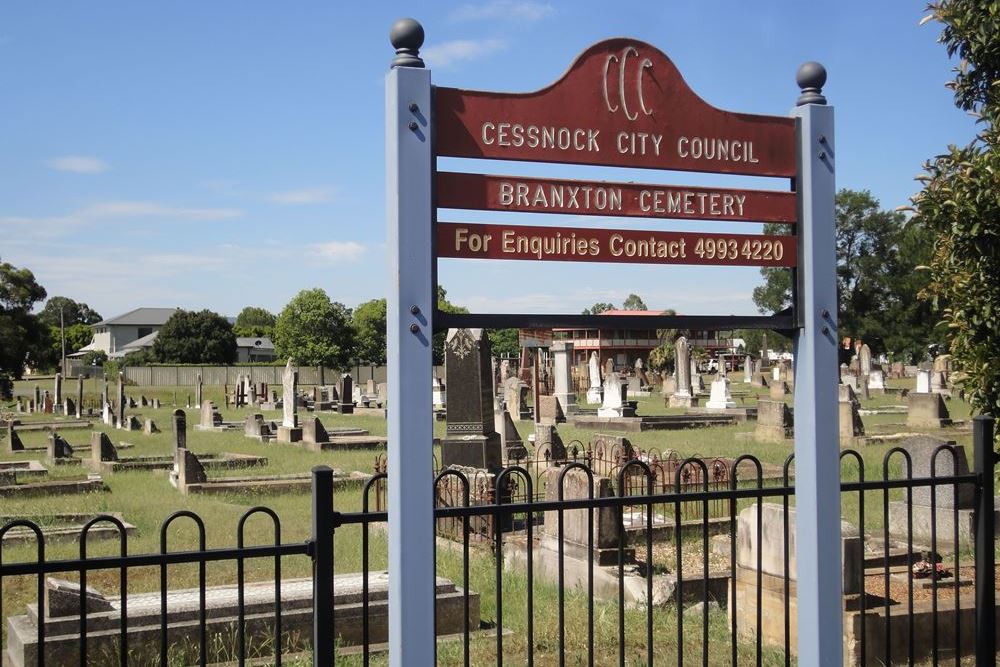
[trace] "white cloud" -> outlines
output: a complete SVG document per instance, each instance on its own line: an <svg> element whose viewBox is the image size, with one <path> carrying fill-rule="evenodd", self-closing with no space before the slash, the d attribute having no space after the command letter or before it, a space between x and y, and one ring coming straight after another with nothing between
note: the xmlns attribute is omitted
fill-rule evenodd
<svg viewBox="0 0 1000 667"><path fill-rule="evenodd" d="M503 50L507 47L507 43L500 39L485 39L483 40L454 40L438 44L422 50L420 55L433 67L449 67L458 63L478 59Z"/></svg>
<svg viewBox="0 0 1000 667"><path fill-rule="evenodd" d="M109 168L106 162L94 157L82 156L62 156L49 159L46 163L50 168L59 171L63 171L84 174L95 174L104 172Z"/></svg>
<svg viewBox="0 0 1000 667"><path fill-rule="evenodd" d="M452 13L451 19L455 21L469 21L510 19L533 22L546 18L554 13L555 9L551 4L526 1L504 0L491 0L491 1L479 4L467 4L460 7Z"/></svg>
<svg viewBox="0 0 1000 667"><path fill-rule="evenodd" d="M92 219L154 217L169 217L181 220L206 221L232 219L241 217L243 213L240 209L218 208L193 208L168 206L163 204L154 202L121 200L96 203L79 210L73 215L88 220Z"/></svg>
<svg viewBox="0 0 1000 667"><path fill-rule="evenodd" d="M327 242L311 244L307 246L308 251L315 256L326 260L343 261L355 261L361 257L366 251L365 246L353 241L331 241Z"/></svg>
<svg viewBox="0 0 1000 667"><path fill-rule="evenodd" d="M268 201L278 204L295 205L323 203L331 200L336 192L335 188L331 186L318 186L320 187L303 188L273 193L268 197Z"/></svg>

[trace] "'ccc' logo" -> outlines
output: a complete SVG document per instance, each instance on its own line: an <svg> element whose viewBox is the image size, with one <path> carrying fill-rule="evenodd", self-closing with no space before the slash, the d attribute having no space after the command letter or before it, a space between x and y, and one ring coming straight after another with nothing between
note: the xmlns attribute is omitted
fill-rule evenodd
<svg viewBox="0 0 1000 667"><path fill-rule="evenodd" d="M625 88L625 79L627 59L631 56L639 57L638 51L630 46L624 49L620 57L614 54L608 55L605 64L602 85L603 95L608 111L614 113L621 109L628 120L635 120L638 116L638 112L630 112L626 99ZM652 110L646 107L643 97L643 73L645 69L653 67L650 58L645 58L640 61L635 83L639 107L645 115L652 115ZM619 104L612 104L609 94L608 76L612 63L616 63L619 69L618 82L618 96Z"/></svg>

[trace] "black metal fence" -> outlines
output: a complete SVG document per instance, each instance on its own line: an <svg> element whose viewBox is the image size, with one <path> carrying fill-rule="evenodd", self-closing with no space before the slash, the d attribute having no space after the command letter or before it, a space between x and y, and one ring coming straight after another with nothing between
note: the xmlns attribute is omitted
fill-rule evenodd
<svg viewBox="0 0 1000 667"><path fill-rule="evenodd" d="M439 658L447 664L566 664L730 664L795 663L795 575L792 561L794 458L788 457L777 483L753 455L728 461L723 475L711 460L692 458L672 463L673 488L663 482L664 471L638 454L613 466L614 480L581 461L552 462L544 496L534 492L538 477L526 466L511 466L492 476L493 493L476 501L477 487L461 470L440 470L433 483L449 490L450 503L434 510L439 529L438 552L448 550L459 564L454 589L438 584L437 628L443 628L442 599L449 598L452 648ZM0 619L4 620L5 663L10 665L205 664L216 662L282 664L283 658L316 665L372 663L385 639L383 579L369 567L374 541L381 540L388 514L374 507L387 473L376 473L361 489L361 511L335 512L333 470L322 466L313 470L312 537L304 542L282 543L280 517L268 507L253 507L238 520L235 548L206 548L204 521L191 511L174 512L161 526L159 553L129 554L126 529L117 517L99 516L83 526L77 559L47 559L44 529L31 521L17 520L0 527L0 545L6 535L25 530L35 535L36 557L28 562L7 563L0 547ZM930 476L913 476L915 462L906 448L890 448L874 476L856 450L842 452L842 499L846 514L856 513L857 534L845 538L845 652L851 664L996 664L993 419L974 420L974 467L965 472L957 448L943 444L930 452ZM334 562L335 536L350 525L359 528L362 570L359 590L339 591ZM87 556L87 532L98 523L111 523L120 533L118 556ZM198 564L198 585L185 599L171 599L167 568L181 564ZM117 571L122 596L109 602L87 593L88 575L99 570ZM200 539L197 551L170 551L166 534L175 522L192 522ZM243 538L246 521L259 514L273 522L273 544L249 547ZM159 591L141 594L128 592L130 570L159 567ZM205 565L215 562L232 563L237 573L235 586L211 588ZM282 580L282 560L292 557L312 559L312 580ZM249 559L273 559L274 582L245 582ZM37 605L4 606L6 591L24 589L29 580ZM46 590L47 575L76 574L80 589ZM698 530L682 530L689 504L701 504ZM490 540L473 540L477 521L496 527ZM627 531L625 513L639 507L644 524ZM667 535L654 530L656 521L674 524ZM712 569L712 558L727 562L722 573ZM722 516L725 530L709 529ZM232 641L222 649L217 639L223 635ZM927 500L919 512L915 494ZM523 492L510 494L512 480Z"/></svg>

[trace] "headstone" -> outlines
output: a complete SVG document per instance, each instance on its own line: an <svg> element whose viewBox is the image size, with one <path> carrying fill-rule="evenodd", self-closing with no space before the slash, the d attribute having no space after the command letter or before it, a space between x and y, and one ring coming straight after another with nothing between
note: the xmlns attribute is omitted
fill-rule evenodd
<svg viewBox="0 0 1000 667"><path fill-rule="evenodd" d="M720 377L712 382L710 397L704 406L709 410L723 410L737 407L735 401L733 401L730 390L730 380L726 377Z"/></svg>
<svg viewBox="0 0 1000 667"><path fill-rule="evenodd" d="M883 370L876 369L871 371L868 377L868 384L867 384L869 392L875 394L885 394L885 380Z"/></svg>
<svg viewBox="0 0 1000 667"><path fill-rule="evenodd" d="M99 431L93 431L91 434L90 446L91 444L91 458L95 463L100 462L110 462L119 460L117 449L112 443L109 437L106 433Z"/></svg>
<svg viewBox="0 0 1000 667"><path fill-rule="evenodd" d="M140 406L143 407L148 407L148 400L144 395L140 395Z"/></svg>
<svg viewBox="0 0 1000 667"><path fill-rule="evenodd" d="M54 410L54 406L52 398L48 391L45 391L43 398L43 412L46 414L52 414Z"/></svg>
<svg viewBox="0 0 1000 667"><path fill-rule="evenodd" d="M572 342L562 341L554 341L549 349L553 357L554 377L554 390L553 394L563 415L571 415L577 412L576 394L571 375L571 361L573 354L574 346Z"/></svg>
<svg viewBox="0 0 1000 667"><path fill-rule="evenodd" d="M314 417L304 420L302 429L303 433L302 438L303 442L313 444L326 443L330 441L330 436L319 418Z"/></svg>
<svg viewBox="0 0 1000 667"><path fill-rule="evenodd" d="M47 449L47 458L52 461L60 459L69 459L73 457L73 450L66 440L61 437L57 432L52 432L48 434Z"/></svg>
<svg viewBox="0 0 1000 667"><path fill-rule="evenodd" d="M736 533L737 567L756 571L758 560L761 564L761 572L784 580L785 573L785 526L787 510L787 525L793 528L796 524L795 507L785 509L781 503L754 504L740 511ZM860 590L860 581L864 566L864 549L856 527L842 521L841 525L842 571L836 575L841 577L844 594L857 594ZM791 581L797 581L797 553L794 528L788 531L788 572ZM757 541L758 522L761 530L759 545Z"/></svg>
<svg viewBox="0 0 1000 667"><path fill-rule="evenodd" d="M143 427L138 418L133 415L128 415L123 423L118 427L128 431L140 431Z"/></svg>
<svg viewBox="0 0 1000 667"><path fill-rule="evenodd" d="M746 355L744 363L744 383L748 384L752 382L753 373L754 369L754 364L752 358L748 355Z"/></svg>
<svg viewBox="0 0 1000 667"><path fill-rule="evenodd" d="M921 369L917 371L917 379L915 393L931 393L931 384L930 379L931 371Z"/></svg>
<svg viewBox="0 0 1000 667"><path fill-rule="evenodd" d="M452 391L447 406L447 424L445 437L441 443L442 467L457 465L483 469L495 469L499 467L502 459L500 434L495 430L492 405L493 399L490 340L482 329L459 328L448 330L445 346L446 360L446 382Z"/></svg>
<svg viewBox="0 0 1000 667"><path fill-rule="evenodd" d="M160 399L156 398L151 399L151 400L150 404L153 409L157 409L157 410L161 408L161 404Z"/></svg>
<svg viewBox="0 0 1000 667"><path fill-rule="evenodd" d="M592 510L593 524L589 524L589 513L587 509L563 510L561 520L557 510L546 511L543 526L542 547L554 551L559 551L559 528L562 527L563 551L566 556L588 561L591 551L590 535L593 534L593 554L595 563L600 566L617 564L619 557L619 511L616 507L608 506ZM545 501L573 500L614 496L611 480L603 476L594 477L592 486L589 475L583 470L575 468L569 470L563 475L561 493L558 481L546 484ZM633 548L627 546L621 554L626 563L634 562L635 553Z"/></svg>
<svg viewBox="0 0 1000 667"><path fill-rule="evenodd" d="M207 475L204 468L195 455L186 448L176 450L177 487L184 493L187 493L187 486L191 484L205 484L208 480Z"/></svg>
<svg viewBox="0 0 1000 667"><path fill-rule="evenodd" d="M566 421L566 417L556 396L540 395L537 401L537 408L539 413L539 417L538 421L552 424Z"/></svg>
<svg viewBox="0 0 1000 667"><path fill-rule="evenodd" d="M679 336L674 343L674 351L676 375L676 390L669 399L669 406L689 408L697 405L692 386L692 367L687 337Z"/></svg>
<svg viewBox="0 0 1000 667"><path fill-rule="evenodd" d="M24 446L20 438L15 429L13 420L7 422L7 436L6 440L7 444L7 449L9 453L19 452L24 450Z"/></svg>
<svg viewBox="0 0 1000 667"><path fill-rule="evenodd" d="M555 424L551 422L544 423L540 422L535 425L535 460L546 460L553 463L559 461L565 461L567 457L567 453L566 448L558 432Z"/></svg>
<svg viewBox="0 0 1000 667"><path fill-rule="evenodd" d="M293 368L291 359L289 357L282 375L282 422L278 429L277 440L286 443L299 442L302 438L302 430L299 426L297 414L297 396L298 372Z"/></svg>
<svg viewBox="0 0 1000 667"><path fill-rule="evenodd" d="M172 424L174 440L174 449L186 448L186 412L182 409L178 408L173 411L172 416Z"/></svg>
<svg viewBox="0 0 1000 667"><path fill-rule="evenodd" d="M149 435L156 434L160 432L155 424L154 420L150 418L147 418L144 420L143 431L145 435Z"/></svg>
<svg viewBox="0 0 1000 667"><path fill-rule="evenodd" d="M689 363L691 387L691 393L694 395L705 392L705 386L704 381L701 375L698 371L697 362L694 358L691 358Z"/></svg>
<svg viewBox="0 0 1000 667"><path fill-rule="evenodd" d="M508 378L511 377L510 366L510 362L508 359L504 359L500 362L499 369L499 382L502 386Z"/></svg>
<svg viewBox="0 0 1000 667"><path fill-rule="evenodd" d="M442 410L446 408L447 404L446 388L441 379L435 376L436 377L432 377L432 406L434 410Z"/></svg>
<svg viewBox="0 0 1000 667"><path fill-rule="evenodd" d="M864 436L865 432L864 427L859 411L860 404L852 387L847 384L840 384L839 389L839 434L842 442L847 442L856 437Z"/></svg>
<svg viewBox="0 0 1000 667"><path fill-rule="evenodd" d="M847 373L842 375L841 379L841 383L846 386L850 386L852 390L857 391L859 387L858 376L853 373Z"/></svg>
<svg viewBox="0 0 1000 667"><path fill-rule="evenodd" d="M62 388L63 378L61 373L57 372L54 377L53 396L53 401L55 405L61 405L63 400L63 395Z"/></svg>
<svg viewBox="0 0 1000 667"><path fill-rule="evenodd" d="M503 388L504 396L504 403L511 417L515 421L519 421L531 418L531 413L527 403L528 388L518 377L514 376L507 379Z"/></svg>
<svg viewBox="0 0 1000 667"><path fill-rule="evenodd" d="M202 374L198 373L196 378L195 395L195 404L199 406L203 405L203 383Z"/></svg>
<svg viewBox="0 0 1000 667"><path fill-rule="evenodd" d="M76 407L74 416L78 419L82 418L84 394L84 379L82 375L77 375Z"/></svg>
<svg viewBox="0 0 1000 667"><path fill-rule="evenodd" d="M526 457L527 451L509 410L505 407L495 412L495 428L501 437L501 448L507 462L521 461ZM517 377L507 378L517 380Z"/></svg>
<svg viewBox="0 0 1000 667"><path fill-rule="evenodd" d="M600 365L599 358L597 352L593 351L590 356L588 364L588 372L589 386L587 392L587 403L592 405L602 403L602 389Z"/></svg>
<svg viewBox="0 0 1000 667"><path fill-rule="evenodd" d="M933 370L930 375L930 392L938 394L950 394L950 391L948 390L944 372Z"/></svg>
<svg viewBox="0 0 1000 667"><path fill-rule="evenodd" d="M65 396L63 400L62 413L67 416L76 415L77 407L72 398Z"/></svg>
<svg viewBox="0 0 1000 667"><path fill-rule="evenodd" d="M615 372L615 364L614 359L609 357L605 362L604 371L605 376L609 375Z"/></svg>
<svg viewBox="0 0 1000 667"><path fill-rule="evenodd" d="M780 401L784 400L789 391L787 383L783 381L774 381L769 388L769 395L772 400Z"/></svg>
<svg viewBox="0 0 1000 667"><path fill-rule="evenodd" d="M908 522L912 522L913 537L917 542L930 543L933 526L939 551L954 550L954 534L957 526L960 544L970 545L974 534L975 487L970 483L957 484L940 482L933 487L928 483L912 487L910 504L906 499L889 502L889 517L890 535L897 540L906 541L908 534ZM965 449L954 442L923 435L908 438L899 445L910 455L911 475L913 479L941 478L968 475L970 471ZM906 463L902 462L901 478L906 476ZM954 454L948 449L937 450L944 445L954 447ZM994 523L998 515L994 510Z"/></svg>
<svg viewBox="0 0 1000 667"><path fill-rule="evenodd" d="M43 412L42 397L40 387L36 384L33 389L34 393L34 400L35 412Z"/></svg>
<svg viewBox="0 0 1000 667"><path fill-rule="evenodd" d="M262 441L266 440L271 434L270 427L265 421L263 415L259 413L248 414L245 419L244 426L244 436Z"/></svg>
<svg viewBox="0 0 1000 667"><path fill-rule="evenodd" d="M119 371L118 375L116 412L115 413L116 421L119 427L123 424L125 420L126 398L125 394L124 373L123 371Z"/></svg>
<svg viewBox="0 0 1000 667"><path fill-rule="evenodd" d="M669 400L669 397L675 393L677 388L677 380L675 376L664 371L661 374L661 394Z"/></svg>
<svg viewBox="0 0 1000 667"><path fill-rule="evenodd" d="M201 404L201 412L200 427L204 429L213 429L222 425L222 417L213 402L206 400Z"/></svg>
<svg viewBox="0 0 1000 667"><path fill-rule="evenodd" d="M765 400L759 400L757 404L757 420L754 435L756 441L775 441L779 442L793 438L794 434L792 413L788 406L783 401Z"/></svg>
<svg viewBox="0 0 1000 667"><path fill-rule="evenodd" d="M349 373L345 373L341 377L339 394L340 400L338 411L341 414L353 414L354 410L353 391L353 378Z"/></svg>
<svg viewBox="0 0 1000 667"><path fill-rule="evenodd" d="M870 373L872 369L871 351L869 346L866 344L862 344L859 353L860 375L862 377L867 377Z"/></svg>
<svg viewBox="0 0 1000 667"><path fill-rule="evenodd" d="M50 619L79 616L81 607L81 588L79 583L64 580L51 577L47 577L45 583L45 616ZM114 605L99 592L88 585L82 595L86 614L114 611Z"/></svg>
<svg viewBox="0 0 1000 667"><path fill-rule="evenodd" d="M951 424L950 414L945 404L942 396L938 393L918 393L912 392L907 395L907 426L915 428L939 428Z"/></svg>
<svg viewBox="0 0 1000 667"><path fill-rule="evenodd" d="M601 405L598 409L598 417L624 417L625 397L626 387L622 384L619 376L617 372L611 372L606 375L603 390L603 401Z"/></svg>

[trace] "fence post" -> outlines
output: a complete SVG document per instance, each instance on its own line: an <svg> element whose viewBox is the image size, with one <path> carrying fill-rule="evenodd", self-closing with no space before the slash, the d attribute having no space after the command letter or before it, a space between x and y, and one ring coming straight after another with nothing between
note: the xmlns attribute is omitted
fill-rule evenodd
<svg viewBox="0 0 1000 667"><path fill-rule="evenodd" d="M333 575L334 571L333 538L335 526L333 504L333 471L329 466L321 465L312 469L312 538L313 584L313 667L324 667L333 665L335 648L334 639L333 611L334 607Z"/></svg>
<svg viewBox="0 0 1000 667"><path fill-rule="evenodd" d="M995 419L991 416L976 416L973 421L974 468L979 478L975 526L976 530L975 537L976 665L980 667L996 666L996 639L995 582L994 467L997 457L994 451L994 435Z"/></svg>

